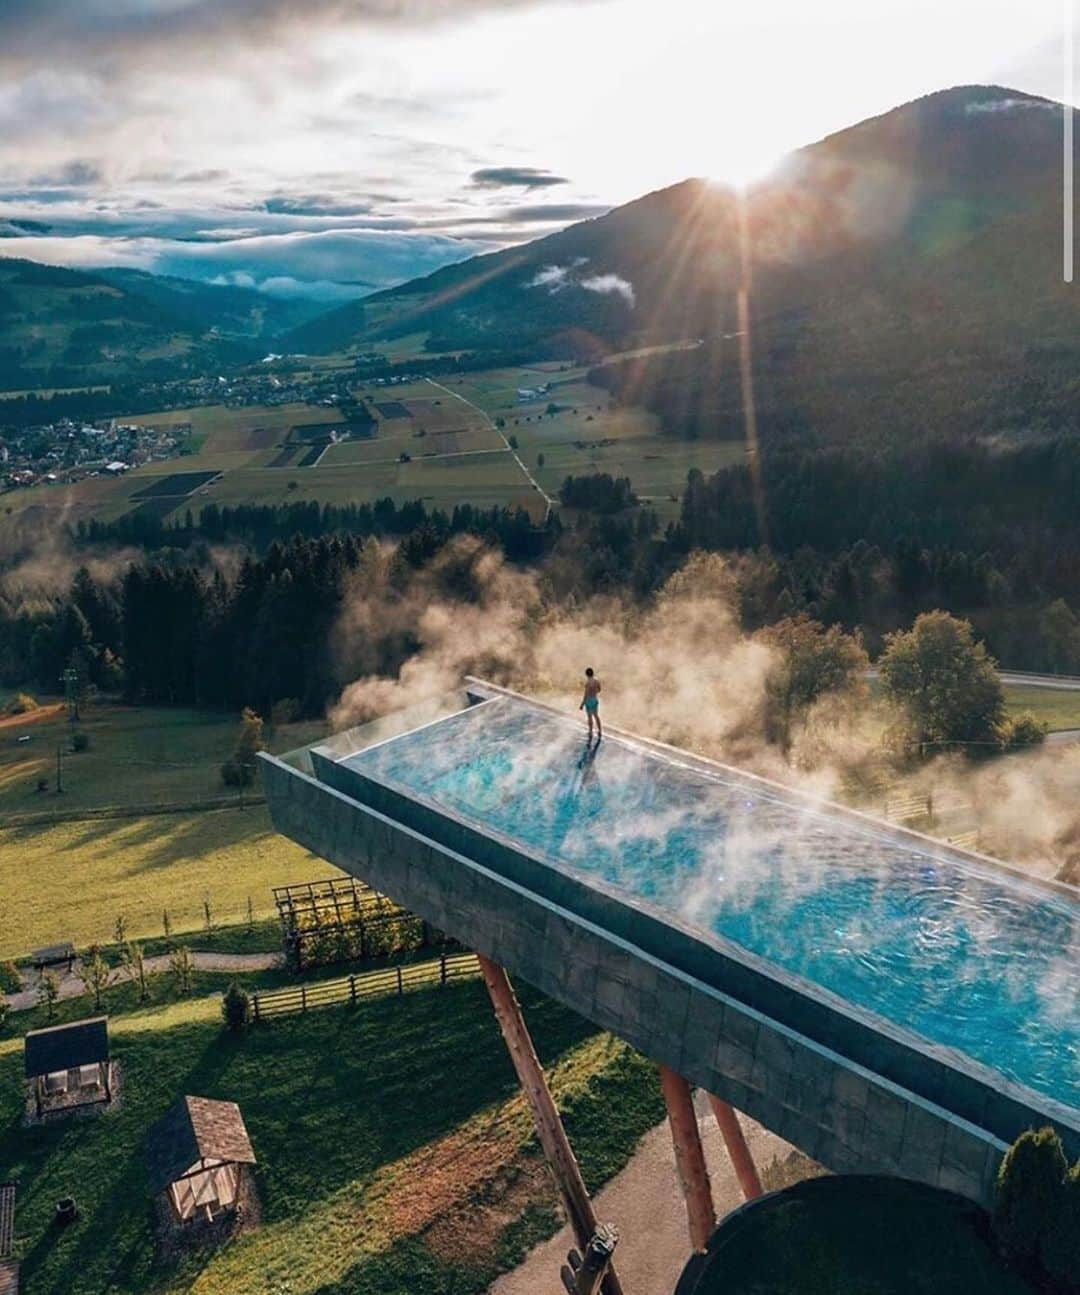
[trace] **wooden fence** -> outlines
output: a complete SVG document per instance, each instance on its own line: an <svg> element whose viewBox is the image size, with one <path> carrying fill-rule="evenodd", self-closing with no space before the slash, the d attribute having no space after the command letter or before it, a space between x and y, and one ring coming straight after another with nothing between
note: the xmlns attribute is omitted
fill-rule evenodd
<svg viewBox="0 0 1080 1295"><path fill-rule="evenodd" d="M933 822L938 815L961 813L972 810L972 806L957 793L949 790L936 793L932 790L925 792L916 792L896 794L886 792L883 803L883 817L891 822L902 823L924 820Z"/></svg>
<svg viewBox="0 0 1080 1295"><path fill-rule="evenodd" d="M479 963L473 953L457 953L417 962L279 989L254 992L251 997L253 1020L259 1022L279 1016L345 1003L354 1004L362 998L402 994L415 989L436 987L479 975Z"/></svg>

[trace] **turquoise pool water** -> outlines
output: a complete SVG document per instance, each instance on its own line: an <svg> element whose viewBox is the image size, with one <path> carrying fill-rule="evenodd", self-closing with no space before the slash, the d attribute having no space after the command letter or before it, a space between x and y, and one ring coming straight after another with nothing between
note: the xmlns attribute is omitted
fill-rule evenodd
<svg viewBox="0 0 1080 1295"><path fill-rule="evenodd" d="M809 808L739 777L698 770L614 738L586 758L582 731L571 720L499 698L351 757L345 764L429 799L447 810L505 834L554 863L593 876L746 949L929 1040L958 1050L1038 1092L1080 1108L1080 905L999 870L913 847L871 827Z"/></svg>

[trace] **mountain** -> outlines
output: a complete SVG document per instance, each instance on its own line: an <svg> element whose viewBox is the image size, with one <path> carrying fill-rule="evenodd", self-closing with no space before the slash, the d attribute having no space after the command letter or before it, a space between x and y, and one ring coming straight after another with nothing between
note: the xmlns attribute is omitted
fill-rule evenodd
<svg viewBox="0 0 1080 1295"><path fill-rule="evenodd" d="M278 307L253 291L187 283L124 270L88 273L17 259L0 259L0 389L93 384L139 375L151 377L198 371L224 361L250 360L261 350L262 330L282 327L303 317L303 308Z"/></svg>
<svg viewBox="0 0 1080 1295"><path fill-rule="evenodd" d="M745 216L757 399L764 435L837 439L876 432L900 436L1033 431L1075 422L1073 379L1080 341L1079 291L1063 284L1061 270L1061 118L1058 104L996 86L967 86L930 95L799 150L745 196L701 180L688 180L529 245L478 257L330 312L288 335L282 346L298 350L336 349L426 329L429 349L532 348L555 355L594 355L674 338L704 338L700 348L606 367L603 378L613 389L652 406L682 435L742 436L736 291L742 275L740 216Z"/></svg>
<svg viewBox="0 0 1080 1295"><path fill-rule="evenodd" d="M325 311L325 303L305 298L277 298L251 288L216 284L122 268L97 271L96 277L152 302L172 318L180 320L199 332L214 330L223 335L270 341Z"/></svg>

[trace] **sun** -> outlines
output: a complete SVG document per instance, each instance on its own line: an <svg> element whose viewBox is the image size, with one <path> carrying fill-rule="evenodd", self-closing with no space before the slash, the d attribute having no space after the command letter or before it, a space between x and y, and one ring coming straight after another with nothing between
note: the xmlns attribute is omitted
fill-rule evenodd
<svg viewBox="0 0 1080 1295"><path fill-rule="evenodd" d="M779 154L762 149L755 149L749 144L743 147L737 146L725 151L725 157L708 171L708 178L712 184L742 191L751 189L771 178L780 170L788 154Z"/></svg>

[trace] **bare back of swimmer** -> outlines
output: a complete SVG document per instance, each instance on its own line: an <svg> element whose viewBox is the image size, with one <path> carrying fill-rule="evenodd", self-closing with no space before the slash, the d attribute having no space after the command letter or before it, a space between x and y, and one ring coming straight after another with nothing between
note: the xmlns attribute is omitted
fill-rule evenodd
<svg viewBox="0 0 1080 1295"><path fill-rule="evenodd" d="M599 695L601 691L601 684L591 667L585 670L585 681L583 698L579 708L585 711L588 723L588 741L592 740L595 725L598 744L603 735L599 712Z"/></svg>

